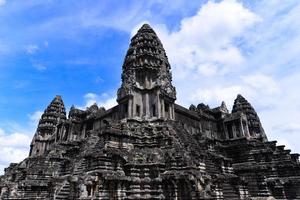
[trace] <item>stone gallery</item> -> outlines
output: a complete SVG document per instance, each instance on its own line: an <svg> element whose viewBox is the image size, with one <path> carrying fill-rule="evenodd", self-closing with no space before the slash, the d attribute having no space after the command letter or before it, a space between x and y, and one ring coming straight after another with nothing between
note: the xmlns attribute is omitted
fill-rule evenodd
<svg viewBox="0 0 300 200"><path fill-rule="evenodd" d="M72 106L67 117L62 97L57 95L47 107L41 117L30 147L29 156L20 163L13 163L5 169L5 174L0 177L0 199L105 199L109 200L150 199L174 200L223 199L231 200L246 199L300 199L300 166L297 154L292 154L283 146L278 146L275 141L268 140L255 109L242 95L237 95L231 113L223 101L219 107L211 108L205 104L191 105L188 109L175 103L176 99L176 91L172 83L171 67L162 44L154 31L149 25L144 24L132 39L122 67L122 83L117 93L118 105L107 110L95 104L85 110L81 110Z"/></svg>

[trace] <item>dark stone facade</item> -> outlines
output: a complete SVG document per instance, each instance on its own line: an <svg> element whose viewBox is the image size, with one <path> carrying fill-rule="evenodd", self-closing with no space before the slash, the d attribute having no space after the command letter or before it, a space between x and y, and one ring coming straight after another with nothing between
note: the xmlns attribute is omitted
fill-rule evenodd
<svg viewBox="0 0 300 200"><path fill-rule="evenodd" d="M132 199L164 199L168 200L217 199L300 199L300 167L297 154L292 154L282 146L276 146L276 141L268 141L257 114L249 102L239 94L235 101L231 114L223 101L220 107L212 108L204 104L192 105L187 109L175 103L176 92L172 82L169 62L161 42L149 25L143 25L133 38L123 64L122 83L117 95L118 105L108 110L94 104L85 111L72 107L67 118L62 98L57 95L44 112L32 141L29 157L19 163L12 163L5 171L5 175L0 177L0 199L107 199L111 200Z"/></svg>

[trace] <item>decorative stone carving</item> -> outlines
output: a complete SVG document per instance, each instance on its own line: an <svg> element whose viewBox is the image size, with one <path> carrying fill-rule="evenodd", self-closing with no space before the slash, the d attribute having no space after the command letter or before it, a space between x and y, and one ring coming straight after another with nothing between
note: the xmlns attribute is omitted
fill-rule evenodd
<svg viewBox="0 0 300 200"><path fill-rule="evenodd" d="M136 199L187 200L193 199L206 200L285 199L300 199L300 166L297 154L292 154L282 146L277 146L275 141L268 141L256 112L250 103L242 95L237 96L231 114L223 101L216 109L199 102L197 107L192 105L187 109L175 103L176 91L172 85L170 65L162 45L152 28L146 23L132 39L122 67L122 84L118 92L118 105L107 110L95 104L84 110L71 107L67 119L63 102L61 96L56 96L46 109L42 116L31 144L30 156L20 163L13 163L5 169L5 174L0 177L0 199L10 200L17 199L82 199L86 200L99 199L122 200Z"/></svg>

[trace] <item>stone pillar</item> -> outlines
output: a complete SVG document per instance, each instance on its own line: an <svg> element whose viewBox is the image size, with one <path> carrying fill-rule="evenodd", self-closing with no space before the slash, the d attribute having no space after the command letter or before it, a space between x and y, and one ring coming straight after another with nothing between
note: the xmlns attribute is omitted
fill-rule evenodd
<svg viewBox="0 0 300 200"><path fill-rule="evenodd" d="M247 137L251 137L248 125L248 123L244 123L246 124L246 127L244 127L244 131L247 133L245 134L249 136Z"/></svg>
<svg viewBox="0 0 300 200"><path fill-rule="evenodd" d="M228 139L229 139L229 134L228 133L227 126L224 122L223 124L223 128L225 133L225 138Z"/></svg>
<svg viewBox="0 0 300 200"><path fill-rule="evenodd" d="M172 107L169 103L168 105L169 105L168 111L169 109L168 116L169 114L168 118L171 119L172 119Z"/></svg>
<svg viewBox="0 0 300 200"><path fill-rule="evenodd" d="M162 114L162 118L165 118L165 104L163 99L161 99L161 106Z"/></svg>
<svg viewBox="0 0 300 200"><path fill-rule="evenodd" d="M69 127L68 134L68 139L66 140L73 140L71 141L78 139L75 137L77 136L73 134L74 132L74 125L70 125Z"/></svg>
<svg viewBox="0 0 300 200"><path fill-rule="evenodd" d="M132 100L132 117L135 117L136 115L136 100L134 97Z"/></svg>
<svg viewBox="0 0 300 200"><path fill-rule="evenodd" d="M149 104L150 106L149 95L147 92L145 95L145 106L144 104L146 113L144 113L145 117L148 118L150 117L150 108Z"/></svg>
<svg viewBox="0 0 300 200"><path fill-rule="evenodd" d="M240 118L239 123L240 121L239 125L240 123L240 131L242 136L246 136L244 130L242 122L242 118Z"/></svg>
<svg viewBox="0 0 300 200"><path fill-rule="evenodd" d="M42 148L40 152L40 155L43 155L45 152L46 147L46 143L43 139L42 144Z"/></svg>
<svg viewBox="0 0 300 200"><path fill-rule="evenodd" d="M132 118L133 116L133 102L132 98L129 98L128 103L128 118Z"/></svg>
<svg viewBox="0 0 300 200"><path fill-rule="evenodd" d="M56 144L57 141L57 135L59 134L60 130L59 128L54 134L55 138L54 140Z"/></svg>
<svg viewBox="0 0 300 200"><path fill-rule="evenodd" d="M86 132L86 124L84 124L83 127L82 133L82 137L80 138L85 138Z"/></svg>
<svg viewBox="0 0 300 200"><path fill-rule="evenodd" d="M157 114L157 118L161 118L161 104L159 96L159 91L157 91L156 96L157 94L156 99L157 104L156 108Z"/></svg>
<svg viewBox="0 0 300 200"><path fill-rule="evenodd" d="M171 119L174 120L175 118L175 108L174 104L171 104L170 108L171 106Z"/></svg>
<svg viewBox="0 0 300 200"><path fill-rule="evenodd" d="M237 138L235 124L233 122L231 128L232 128L233 138Z"/></svg>

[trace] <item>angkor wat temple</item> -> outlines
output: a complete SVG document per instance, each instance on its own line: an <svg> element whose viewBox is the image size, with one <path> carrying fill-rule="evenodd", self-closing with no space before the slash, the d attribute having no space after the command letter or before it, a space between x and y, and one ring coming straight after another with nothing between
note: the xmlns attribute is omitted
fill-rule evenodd
<svg viewBox="0 0 300 200"><path fill-rule="evenodd" d="M0 179L0 199L97 199L116 200L145 199L186 200L207 200L270 199L300 199L300 166L297 154L292 154L283 146L277 146L275 141L268 140L256 111L244 97L238 94L230 113L223 102L219 107L213 108L203 104L193 105L188 109L175 103L176 97L175 88L172 84L171 68L163 46L153 29L145 23L132 39L122 67L122 84L117 93L117 106L107 110L95 104L85 110L78 109L73 106L67 116L61 96L56 96L46 109L40 120L31 144L29 156L20 163L13 163L5 169L5 173Z"/></svg>

